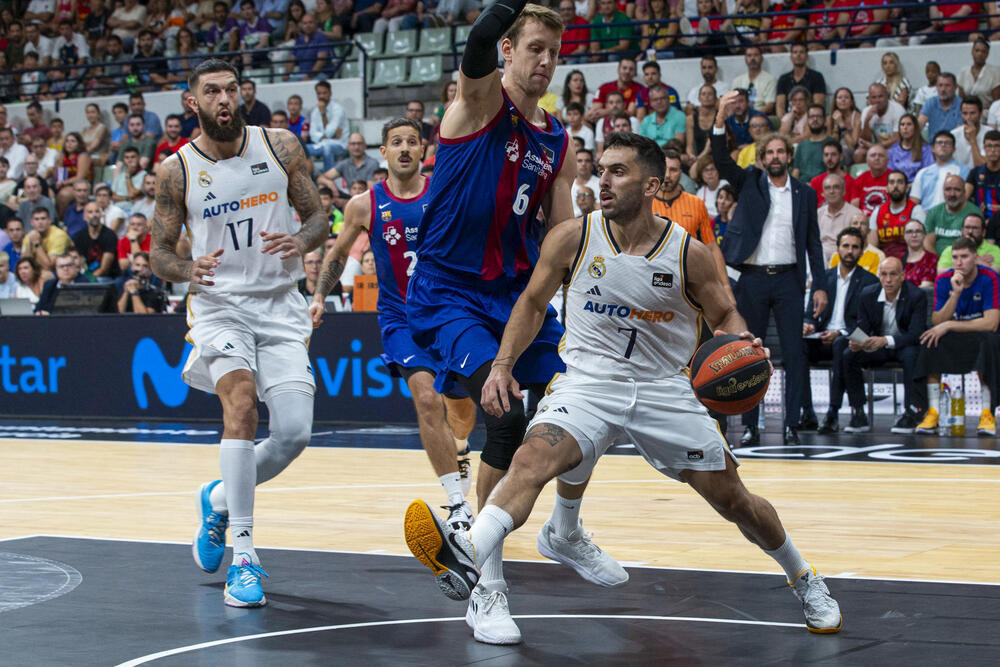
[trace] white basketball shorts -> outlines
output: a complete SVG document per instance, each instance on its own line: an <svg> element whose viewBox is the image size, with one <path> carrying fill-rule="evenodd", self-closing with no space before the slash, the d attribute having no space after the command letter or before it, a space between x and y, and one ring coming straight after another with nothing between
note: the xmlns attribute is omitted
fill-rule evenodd
<svg viewBox="0 0 1000 667"><path fill-rule="evenodd" d="M579 444L583 459L578 466L558 478L571 484L580 484L588 479L598 459L614 444L631 443L654 468L678 481L682 470L725 470L727 455L738 464L716 422L695 396L687 374L678 374L672 377L655 381L623 380L560 375L551 384L528 428L544 423L554 424L566 430Z"/></svg>
<svg viewBox="0 0 1000 667"><path fill-rule="evenodd" d="M301 294L294 288L265 295L194 293L188 298L188 324L190 329L186 339L194 346L183 371L183 381L195 388L214 394L219 378L235 370L248 369L254 374L259 398L266 401L270 389L287 382L304 382L316 389L308 354L308 343L313 329L307 305Z"/></svg>

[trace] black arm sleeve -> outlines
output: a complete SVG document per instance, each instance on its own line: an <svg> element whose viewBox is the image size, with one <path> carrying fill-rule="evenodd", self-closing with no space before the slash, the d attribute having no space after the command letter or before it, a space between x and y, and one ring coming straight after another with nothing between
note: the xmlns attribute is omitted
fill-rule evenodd
<svg viewBox="0 0 1000 667"><path fill-rule="evenodd" d="M471 79L481 79L496 70L496 47L497 43L514 22L529 0L497 0L482 13L475 22L468 36L460 70Z"/></svg>

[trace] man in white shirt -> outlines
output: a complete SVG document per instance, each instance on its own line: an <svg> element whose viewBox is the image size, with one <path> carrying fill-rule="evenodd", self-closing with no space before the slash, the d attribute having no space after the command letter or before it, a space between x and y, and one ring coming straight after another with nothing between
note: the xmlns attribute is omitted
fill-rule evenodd
<svg viewBox="0 0 1000 667"><path fill-rule="evenodd" d="M8 174L10 178L19 181L23 176L23 163L28 154L28 149L20 143L15 141L13 131L9 128L0 128L0 156L4 157L8 160L9 166Z"/></svg>
<svg viewBox="0 0 1000 667"><path fill-rule="evenodd" d="M10 270L10 257L6 252L0 251L0 298L13 298L17 287L17 282Z"/></svg>
<svg viewBox="0 0 1000 667"><path fill-rule="evenodd" d="M153 214L155 207L156 181L156 176L151 173L145 173L141 187L142 197L133 203L131 207L131 214L141 214L145 216L147 220L152 220Z"/></svg>
<svg viewBox="0 0 1000 667"><path fill-rule="evenodd" d="M961 108L963 124L950 131L955 139L954 159L965 166L970 170L985 163L984 150L984 142L986 133L991 129L981 124L982 112L982 105L978 96L963 100Z"/></svg>
<svg viewBox="0 0 1000 667"><path fill-rule="evenodd" d="M53 21L55 16L56 0L31 0L28 4L22 19L25 25L30 24L48 24Z"/></svg>
<svg viewBox="0 0 1000 667"><path fill-rule="evenodd" d="M567 133L572 137L579 138L583 141L583 147L592 151L595 147L595 135L593 130L587 125L583 123L584 111L583 105L578 102L571 102L564 108L564 116Z"/></svg>
<svg viewBox="0 0 1000 667"><path fill-rule="evenodd" d="M943 186L947 175L956 174L964 180L968 174L969 168L955 160L954 156L956 140L953 133L941 130L933 138L931 149L935 159L935 163L920 169L915 176L910 189L910 199L922 205L924 211L929 210L944 200Z"/></svg>
<svg viewBox="0 0 1000 667"><path fill-rule="evenodd" d="M747 72L736 77L732 82L732 87L747 90L751 105L755 109L769 115L775 113L775 108L777 81L772 75L762 69L762 52L760 46L752 45L745 48L744 60L747 67Z"/></svg>
<svg viewBox="0 0 1000 667"><path fill-rule="evenodd" d="M329 171L337 160L347 156L347 141L349 133L349 124L344 109L337 103L332 101L332 88L326 80L318 82L315 86L317 105L311 112L310 117L309 137L310 141L306 148L310 157L322 156L324 172Z"/></svg>
<svg viewBox="0 0 1000 667"><path fill-rule="evenodd" d="M855 155L855 163L865 162L868 148L876 143L882 145L886 150L899 140L898 131L899 121L906 112L902 106L889 98L888 92L885 86L879 83L874 83L869 86L867 99L868 105L862 110L861 131Z"/></svg>
<svg viewBox="0 0 1000 667"><path fill-rule="evenodd" d="M574 209L574 216L578 217L583 214L577 203L577 195L581 188L588 188L595 194L600 191L599 180L594 173L593 168L593 155L591 151L586 149L577 150L575 157L576 161L576 174L571 187L571 193Z"/></svg>
<svg viewBox="0 0 1000 667"><path fill-rule="evenodd" d="M30 23L25 25L24 30L25 35L24 52L25 54L33 52L38 55L40 67L47 67L51 64L53 43L51 39L41 34L39 25Z"/></svg>
<svg viewBox="0 0 1000 667"><path fill-rule="evenodd" d="M127 215L124 210L113 203L112 198L112 192L110 186L106 185L100 185L95 192L95 201L98 205L102 216L102 223L117 234L120 239L124 236L126 229L126 219Z"/></svg>
<svg viewBox="0 0 1000 667"><path fill-rule="evenodd" d="M828 265L832 257L837 251L837 236L841 230L847 227L854 216L862 213L860 209L845 201L846 187L843 175L832 173L826 176L823 181L823 188L824 204L819 207L817 214L825 265Z"/></svg>
<svg viewBox="0 0 1000 667"><path fill-rule="evenodd" d="M711 55L704 55L701 59L700 66L701 74L703 78L703 82L692 87L687 96L687 106L685 111L689 113L700 106L699 96L701 88L705 85L712 85L716 92L717 97L720 97L727 92L730 88L729 84L717 78L718 74L718 66L715 56Z"/></svg>

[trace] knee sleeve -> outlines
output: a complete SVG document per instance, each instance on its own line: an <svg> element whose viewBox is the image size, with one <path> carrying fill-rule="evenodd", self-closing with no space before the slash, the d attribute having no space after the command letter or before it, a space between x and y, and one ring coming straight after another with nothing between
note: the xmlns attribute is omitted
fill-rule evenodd
<svg viewBox="0 0 1000 667"><path fill-rule="evenodd" d="M290 464L308 445L311 435L313 415L313 392L311 387L305 383L291 382L276 387L270 391L266 403L270 412L269 423L270 432L268 438L257 446L256 462L257 466L257 484L263 483L274 477Z"/></svg>
<svg viewBox="0 0 1000 667"><path fill-rule="evenodd" d="M516 450L522 442L528 421L524 411L524 406L521 400L509 395L509 399L511 410L500 417L494 417L485 413L486 440L480 457L483 462L492 467L501 470L507 470ZM455 379L463 386L478 406L481 399L483 386L490 373L491 362L486 362L468 378L454 375Z"/></svg>

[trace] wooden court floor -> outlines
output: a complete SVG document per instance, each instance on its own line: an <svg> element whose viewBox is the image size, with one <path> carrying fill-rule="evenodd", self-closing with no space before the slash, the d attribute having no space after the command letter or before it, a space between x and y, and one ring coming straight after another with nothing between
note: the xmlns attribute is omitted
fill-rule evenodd
<svg viewBox="0 0 1000 667"><path fill-rule="evenodd" d="M742 462L741 474L749 489L771 500L803 554L826 575L1000 583L1000 466L755 460ZM165 541L189 541L196 527L194 489L217 476L217 448L205 445L0 439L0 539L31 535L63 535ZM422 451L330 448L310 448L280 476L257 489L255 542L262 547L307 548L396 554L407 553L400 530L405 506L416 497L436 505L444 496ZM586 530L594 532L594 541L623 563L701 569L776 571L775 564L716 514L687 486L662 477L637 456L609 456L600 461L581 510ZM505 558L540 560L534 540L552 505L554 484L544 491L527 525L506 540Z"/></svg>

